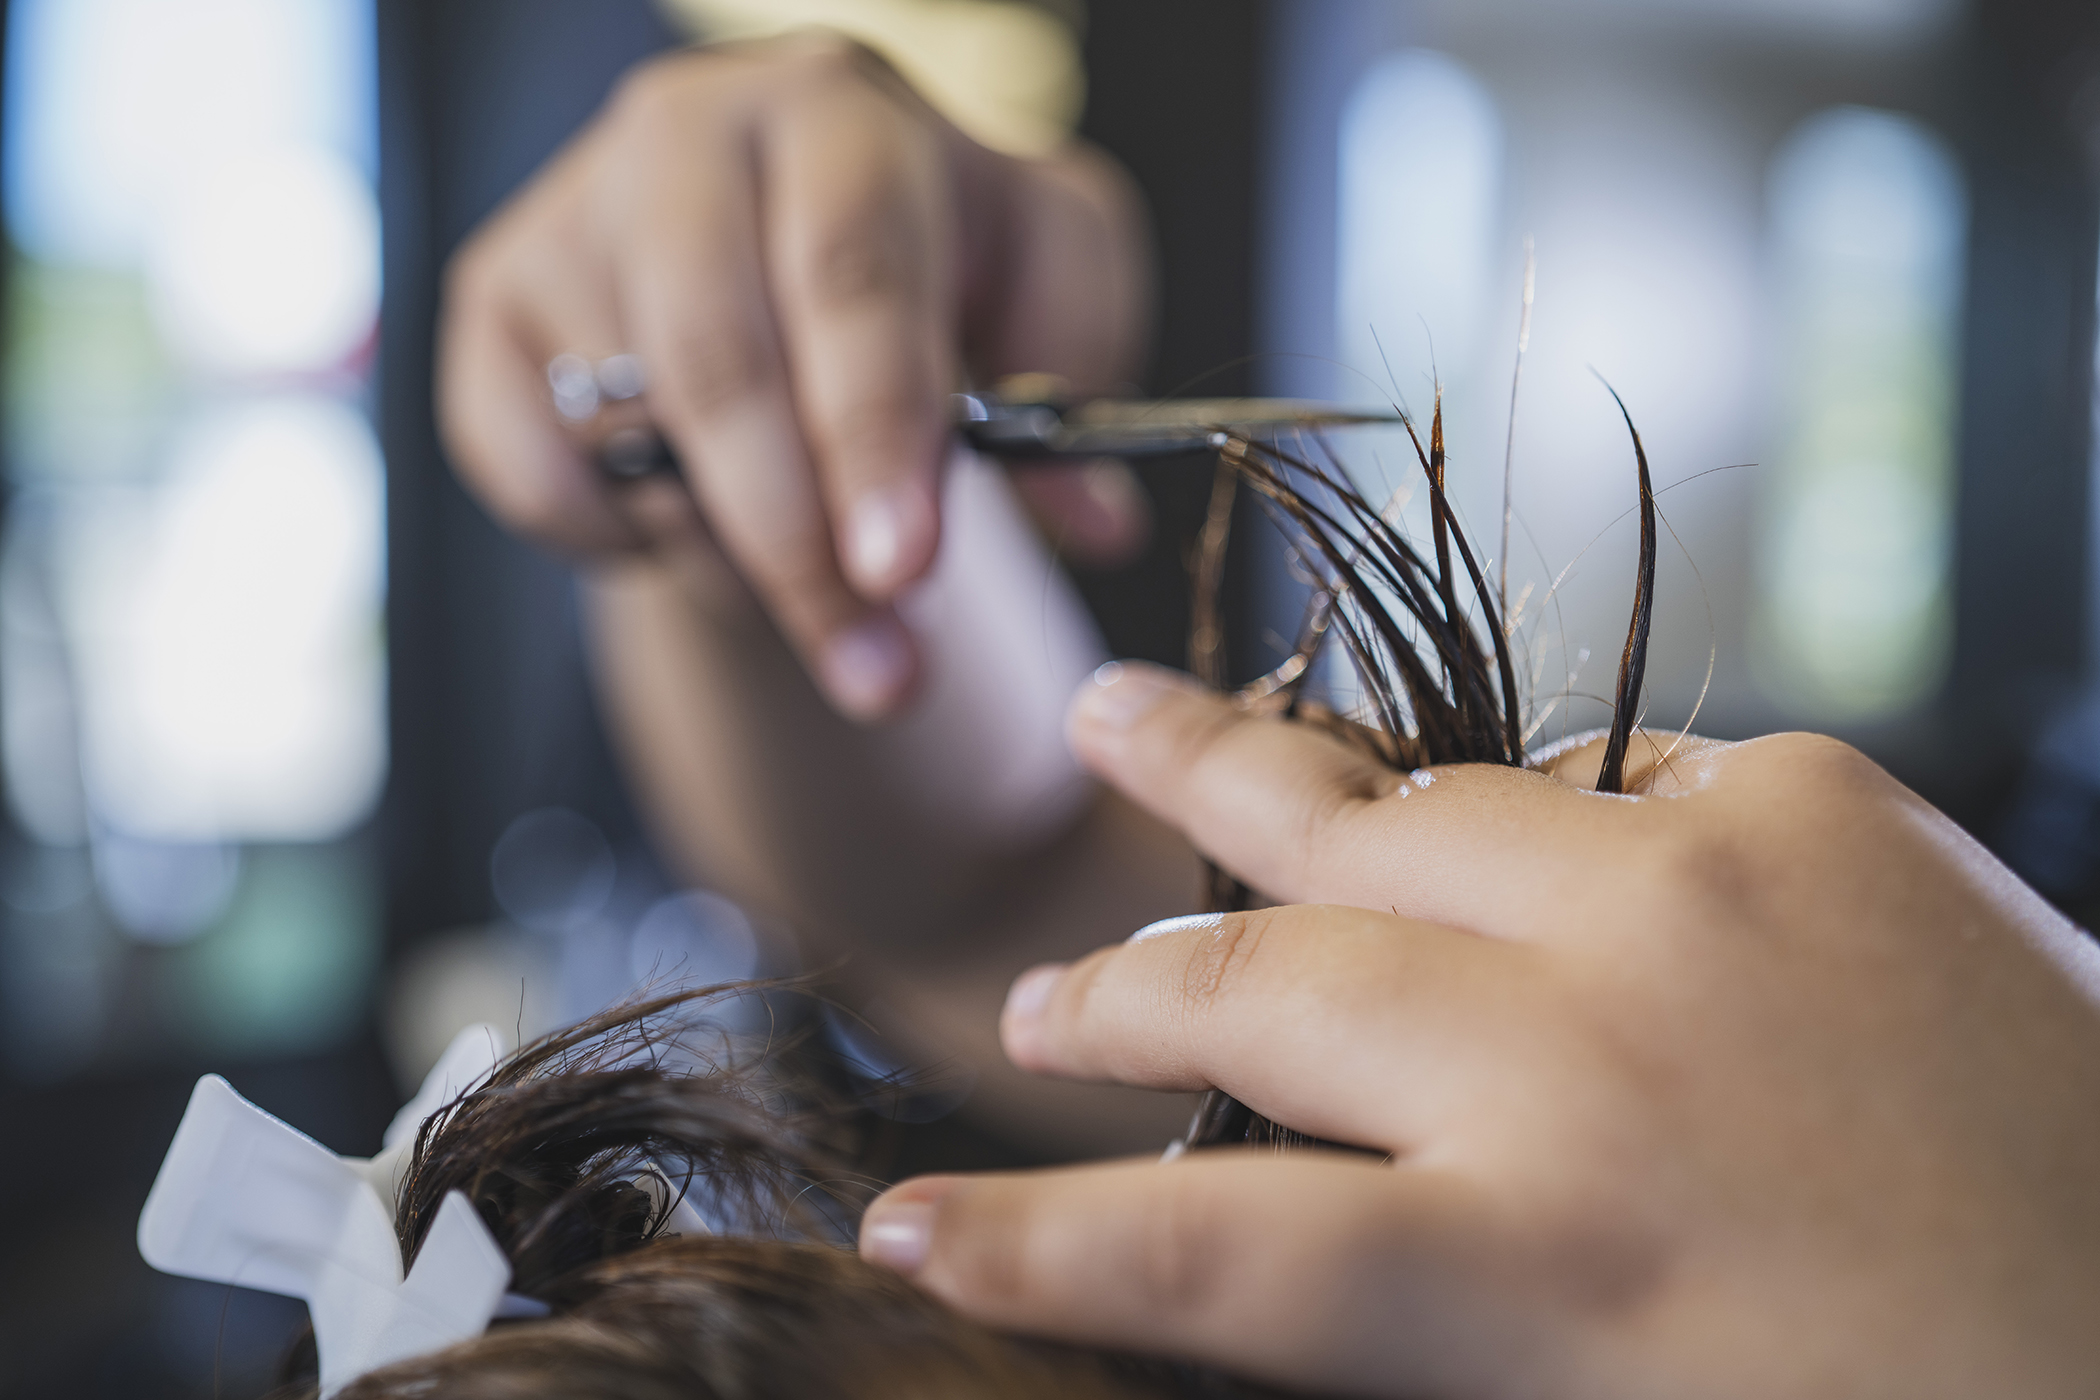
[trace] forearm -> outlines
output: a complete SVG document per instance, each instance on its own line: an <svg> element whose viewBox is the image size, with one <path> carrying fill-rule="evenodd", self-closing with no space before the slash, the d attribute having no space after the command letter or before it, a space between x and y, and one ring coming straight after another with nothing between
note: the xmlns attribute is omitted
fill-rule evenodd
<svg viewBox="0 0 2100 1400"><path fill-rule="evenodd" d="M885 792L899 736L844 720L825 702L775 630L710 557L688 555L620 560L592 569L586 587L594 667L605 713L628 778L666 858L685 876L720 889L770 918L798 929L855 924L863 935L894 939L939 910L954 908L979 876L978 863L937 840L938 818Z"/></svg>
<svg viewBox="0 0 2100 1400"><path fill-rule="evenodd" d="M784 642L738 580L701 541L593 569L599 668L633 768L674 841L711 880L799 925L859 925L858 941L894 930L914 943L1013 861L1026 861L1079 816L1091 787L1063 742L1065 699L1105 655L1085 609L1021 513L1000 472L961 452L944 473L942 541L932 573L898 600L898 613L924 660L916 696L903 716L877 725L844 720L826 706Z"/></svg>
<svg viewBox="0 0 2100 1400"><path fill-rule="evenodd" d="M1200 863L1184 839L1113 792L1091 792L1070 819L1019 849L992 850L897 778L943 762L923 729L859 727L834 715L770 626L704 558L612 564L593 572L587 589L597 676L615 742L660 849L681 874L720 890L794 932L812 961L842 959L844 974L904 1060L961 1066L977 1078L971 1112L1006 1136L1047 1152L1128 1151L1159 1142L1185 1115L1184 1103L1134 1091L1059 1083L1017 1073L996 1044L997 1009L1014 974L1038 962L1068 959L1158 918L1190 911L1200 892Z"/></svg>

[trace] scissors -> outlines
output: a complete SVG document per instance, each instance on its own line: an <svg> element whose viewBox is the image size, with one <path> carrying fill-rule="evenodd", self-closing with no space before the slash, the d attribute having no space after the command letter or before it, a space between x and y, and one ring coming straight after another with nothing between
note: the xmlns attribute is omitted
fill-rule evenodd
<svg viewBox="0 0 2100 1400"><path fill-rule="evenodd" d="M1293 430L1399 423L1404 419L1396 410L1351 408L1307 400L1248 398L1143 400L1097 399L1070 406L1056 401L1008 398L987 390L951 394L950 417L959 436L976 451L1021 466L1106 457L1143 459L1212 450L1231 437L1262 437ZM661 436L649 427L626 427L608 436L596 451L597 466L610 478L632 480L678 470L677 460Z"/></svg>

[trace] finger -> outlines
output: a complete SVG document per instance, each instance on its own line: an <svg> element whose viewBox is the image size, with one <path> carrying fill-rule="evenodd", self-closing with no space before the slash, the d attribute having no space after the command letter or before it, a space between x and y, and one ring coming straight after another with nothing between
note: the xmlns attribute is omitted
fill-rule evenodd
<svg viewBox="0 0 2100 1400"><path fill-rule="evenodd" d="M1155 308L1143 198L1128 175L1103 154L1077 146L1048 160L1006 163L998 168L999 217L980 220L978 226L997 229L1000 276L972 282L976 303L966 308L977 359L988 380L1015 373L1044 372L1065 380L1082 395L1125 389L1141 364Z"/></svg>
<svg viewBox="0 0 2100 1400"><path fill-rule="evenodd" d="M1106 568L1126 563L1140 551L1151 533L1152 515L1149 498L1129 468L1115 459L1101 459L1065 466L1033 466L1012 475L1018 493L1059 556L1085 567Z"/></svg>
<svg viewBox="0 0 2100 1400"><path fill-rule="evenodd" d="M863 1256L904 1273L958 1310L995 1327L1084 1345L1177 1356L1317 1392L1472 1393L1505 1348L1480 1346L1490 1318L1511 1329L1514 1306L1486 1307L1495 1243L1486 1203L1457 1178L1331 1154L1276 1155L1221 1151L1191 1155L1168 1165L1118 1163L1025 1174L920 1179L892 1190L869 1207L860 1234Z"/></svg>
<svg viewBox="0 0 2100 1400"><path fill-rule="evenodd" d="M871 607L846 586L813 470L798 426L778 331L765 289L752 174L740 129L663 120L637 128L632 170L683 169L681 180L640 179L606 205L633 211L621 242L620 299L623 321L650 371L647 399L652 413L676 446L710 528L834 704L849 715L872 719L891 712L907 697L917 675L917 651L893 612ZM673 140L676 148L652 153L650 142Z"/></svg>
<svg viewBox="0 0 2100 1400"><path fill-rule="evenodd" d="M448 453L460 475L490 511L512 529L563 551L585 553L636 547L645 537L613 506L593 466L554 421L544 376L544 361L517 321L515 301L519 285L509 269L469 257L453 265L440 334L437 394L440 420Z"/></svg>
<svg viewBox="0 0 2100 1400"><path fill-rule="evenodd" d="M1440 1107L1463 1094L1471 1047L1503 1040L1496 1028L1525 1004L1537 950L1395 916L1333 906L1284 906L1245 913L1204 915L1166 921L1066 967L1039 967L1016 981L1001 1017L1002 1041L1017 1066L1040 1073L1174 1091L1220 1088L1284 1125L1315 1136L1400 1152L1411 1146Z"/></svg>
<svg viewBox="0 0 2100 1400"><path fill-rule="evenodd" d="M542 366L540 419L559 420L545 368L558 356L576 356L593 365L627 350L627 338L618 320L616 287L586 222L574 215L577 151L559 158L532 213L532 234L522 247L514 244L508 256L514 268L511 317L527 358ZM638 415L638 406L616 405L586 424L556 422L608 506L637 534L661 549L713 548L690 493L674 483L649 479L622 481L608 479L595 460L595 448L622 413Z"/></svg>
<svg viewBox="0 0 2100 1400"><path fill-rule="evenodd" d="M1665 731L1660 734L1636 727L1629 738L1623 762L1623 792L1652 796L1683 792L1696 784L1719 745L1696 734ZM1595 790L1607 746L1609 730L1598 729L1571 736L1547 746L1533 756L1534 767L1576 788Z"/></svg>
<svg viewBox="0 0 2100 1400"><path fill-rule="evenodd" d="M864 597L886 600L930 567L937 546L938 474L949 440L945 398L956 383L956 250L951 232L953 197L930 137L875 91L857 82L833 87L786 110L765 141L767 260L799 409L847 576Z"/></svg>
<svg viewBox="0 0 2100 1400"><path fill-rule="evenodd" d="M1069 720L1070 739L1083 762L1247 883L1282 902L1351 904L1510 937L1534 937L1576 890L1606 877L1612 849L1603 836L1622 815L1610 800L1577 791L1535 772L1489 765L1452 765L1414 776L1396 773L1327 732L1251 712L1175 673L1140 664L1111 663L1079 690Z"/></svg>

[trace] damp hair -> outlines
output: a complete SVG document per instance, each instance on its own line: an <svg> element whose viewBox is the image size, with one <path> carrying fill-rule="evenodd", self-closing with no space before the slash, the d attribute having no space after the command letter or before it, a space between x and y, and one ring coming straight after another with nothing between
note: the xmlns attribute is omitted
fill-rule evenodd
<svg viewBox="0 0 2100 1400"><path fill-rule="evenodd" d="M1317 724L1395 772L1465 762L1527 767L1527 696L1520 690L1506 583L1493 589L1449 502L1441 391L1426 431L1395 404L1428 492L1429 534L1426 551L1356 487L1321 433L1308 429L1275 440L1221 433L1211 499L1192 565L1190 670L1214 689L1228 690L1220 597L1235 502L1249 491L1284 537L1296 573L1310 590L1296 642L1281 666L1232 693L1242 706L1267 710L1282 720ZM1639 717L1653 617L1657 514L1646 449L1624 400L1606 384L1632 438L1640 536L1632 611L1621 654L1596 791L1622 794L1628 787L1627 751ZM1220 1090L1204 1094L1186 1140L1188 1147L1252 1144L1286 1148L1321 1144L1253 1112ZM1340 649L1363 696L1354 713L1344 716L1306 698L1316 659L1327 646ZM1208 903L1218 913L1247 908L1253 892L1214 862L1209 862Z"/></svg>
<svg viewBox="0 0 2100 1400"><path fill-rule="evenodd" d="M705 1050L692 1031L713 998L804 993L807 989L739 984L632 1001L524 1047L422 1127L397 1205L396 1228L406 1268L448 1192L464 1193L513 1264L512 1290L546 1309L546 1316L498 1320L481 1336L368 1373L341 1391L342 1400L672 1400L810 1397L1235 1397L1284 1393L1211 1371L1003 1335L963 1318L899 1275L863 1263L850 1244L869 1180L857 1174L867 1145L822 1048L785 1035L755 1062ZM1283 531L1311 597L1290 656L1235 697L1283 722L1316 724L1396 772L1459 762L1525 766L1532 725L1519 684L1506 596L1493 588L1448 502L1441 402L1424 431L1405 424L1429 493L1430 538L1419 546L1357 489L1315 431L1280 441L1221 435L1211 505L1193 562L1190 669L1217 688L1226 689L1220 591L1236 499L1248 491ZM1656 515L1645 450L1627 413L1635 461L1641 551L1597 789L1624 791L1652 624ZM1202 1100L1188 1146L1323 1147L1214 1090ZM1316 657L1336 646L1357 674L1363 704L1345 716L1307 695ZM279 1400L305 1400L317 1393L311 1337L293 1351ZM721 1232L677 1234L673 1206L682 1198L703 1200ZM1219 910L1246 908L1253 892L1213 865L1209 901Z"/></svg>
<svg viewBox="0 0 2100 1400"><path fill-rule="evenodd" d="M496 1320L483 1335L367 1373L340 1391L341 1400L705 1400L805 1400L813 1396L1142 1400L1279 1394L1189 1367L1005 1336L965 1319L896 1273L864 1263L850 1246L860 1204L873 1189L853 1168L864 1138L849 1103L826 1082L827 1051L793 1035L779 1036L754 1060L710 1044L706 1010L721 998L805 996L804 987L737 983L634 1000L523 1047L423 1125L399 1196L395 1221L405 1269L411 1265L440 1203L451 1190L465 1194L513 1266L511 1289L546 1315ZM293 1347L275 1400L307 1400L318 1393L311 1333ZM673 1206L693 1198L722 1233L678 1233Z"/></svg>

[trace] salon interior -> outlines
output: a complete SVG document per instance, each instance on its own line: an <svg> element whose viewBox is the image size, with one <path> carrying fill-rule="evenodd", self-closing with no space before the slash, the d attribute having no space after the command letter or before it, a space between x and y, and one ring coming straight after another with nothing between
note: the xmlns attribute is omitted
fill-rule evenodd
<svg viewBox="0 0 2100 1400"><path fill-rule="evenodd" d="M671 969L709 982L803 974L794 937L682 873L652 840L608 739L572 569L496 525L452 475L435 426L433 333L449 254L650 55L705 40L733 5L611 0L7 0L0 122L5 237L0 594L0 1172L12 1224L0 1241L0 1397L259 1397L305 1313L292 1299L155 1273L133 1242L140 1207L195 1080L207 1071L332 1149L365 1154L460 1026L491 1021L529 1037L608 1006ZM1609 382L1640 426L1663 520L1644 726L1733 738L1802 727L1841 735L1890 768L2082 923L2100 906L2100 678L2094 674L2095 292L2100 240L2100 16L2072 0L1036 0L1084 74L1078 129L1124 162L1152 209L1159 326L1137 395L1275 395L1443 411L1453 506L1492 556L1508 496L1540 741L1602 723L1625 631L1638 533L1635 462ZM1211 491L1204 458L1141 463L1156 529L1142 556L1075 575L1113 654L1186 664L1191 552ZM969 1084L933 1079L925 1092L883 1099L911 1159L1021 1164L1055 1157L973 1120ZM1275 666L1295 625L1288 562L1257 540L1231 557L1229 669L1242 682ZM1419 527L1426 498L1402 438L1373 433L1349 457L1357 481ZM896 1056L843 1016L823 1026L874 1065Z"/></svg>

